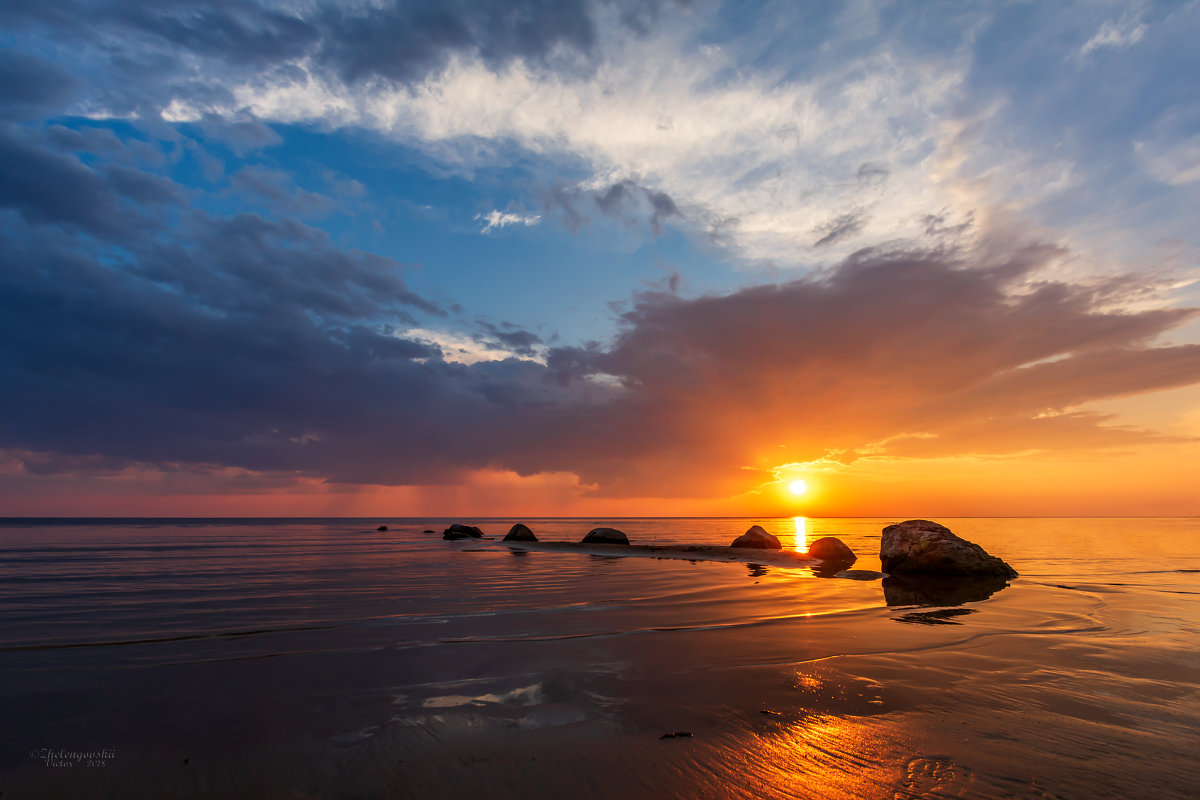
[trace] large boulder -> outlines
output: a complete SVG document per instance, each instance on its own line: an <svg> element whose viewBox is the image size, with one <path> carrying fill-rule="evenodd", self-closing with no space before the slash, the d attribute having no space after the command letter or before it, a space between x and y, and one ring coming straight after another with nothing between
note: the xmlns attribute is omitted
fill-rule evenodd
<svg viewBox="0 0 1200 800"><path fill-rule="evenodd" d="M758 525L754 525L731 543L730 547L740 547L764 549L782 549L782 545L779 539Z"/></svg>
<svg viewBox="0 0 1200 800"><path fill-rule="evenodd" d="M503 539L503 541L514 541L537 542L538 540L529 527L522 523L518 523L513 525Z"/></svg>
<svg viewBox="0 0 1200 800"><path fill-rule="evenodd" d="M629 540L625 533L617 529L605 527L599 527L593 529L587 533L581 542L587 544L618 544L629 545Z"/></svg>
<svg viewBox="0 0 1200 800"><path fill-rule="evenodd" d="M927 520L911 520L887 526L882 533L880 556L883 571L890 574L987 575L1009 578L1017 578L1017 572L1002 560L987 553L982 547L957 536L944 526Z"/></svg>
<svg viewBox="0 0 1200 800"><path fill-rule="evenodd" d="M464 525L459 523L452 523L443 533L443 539L448 540L454 540L472 538L480 538L484 535L481 529L475 526Z"/></svg>
<svg viewBox="0 0 1200 800"><path fill-rule="evenodd" d="M857 559L853 551L839 539L835 537L823 537L814 541L809 545L807 553L809 557L826 562L849 565L854 563Z"/></svg>

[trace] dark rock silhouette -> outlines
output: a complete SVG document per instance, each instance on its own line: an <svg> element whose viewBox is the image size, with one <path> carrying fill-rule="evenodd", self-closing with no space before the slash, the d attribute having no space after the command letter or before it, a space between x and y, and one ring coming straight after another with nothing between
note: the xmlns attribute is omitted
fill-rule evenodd
<svg viewBox="0 0 1200 800"><path fill-rule="evenodd" d="M927 520L910 520L883 528L880 555L883 571L890 574L911 573L954 575L993 575L1005 578L1016 578L1018 573L1002 560L987 553L982 547L957 536L944 526Z"/></svg>
<svg viewBox="0 0 1200 800"><path fill-rule="evenodd" d="M531 529L522 523L516 523L510 529L503 539L503 541L521 541L534 542L538 541Z"/></svg>
<svg viewBox="0 0 1200 800"><path fill-rule="evenodd" d="M443 539L450 540L454 540L470 538L481 538L483 535L481 529L475 526L464 525L459 523L452 523L443 533Z"/></svg>
<svg viewBox="0 0 1200 800"><path fill-rule="evenodd" d="M388 526L386 525L381 525L376 528L377 531L386 531L388 530Z"/></svg>
<svg viewBox="0 0 1200 800"><path fill-rule="evenodd" d="M853 551L839 539L835 537L822 537L812 542L809 546L807 551L809 556L827 563L839 563L843 568L854 563L858 559Z"/></svg>
<svg viewBox="0 0 1200 800"><path fill-rule="evenodd" d="M758 525L754 525L731 543L730 547L743 547L765 549L782 549L782 545L779 539Z"/></svg>
<svg viewBox="0 0 1200 800"><path fill-rule="evenodd" d="M605 527L599 527L593 529L583 538L582 543L589 544L620 544L629 545L629 540L625 533L617 529Z"/></svg>
<svg viewBox="0 0 1200 800"><path fill-rule="evenodd" d="M882 582L886 604L890 606L954 606L986 600L997 592L1007 587L1007 578L995 575L955 576L923 575L919 576L905 575L888 575Z"/></svg>

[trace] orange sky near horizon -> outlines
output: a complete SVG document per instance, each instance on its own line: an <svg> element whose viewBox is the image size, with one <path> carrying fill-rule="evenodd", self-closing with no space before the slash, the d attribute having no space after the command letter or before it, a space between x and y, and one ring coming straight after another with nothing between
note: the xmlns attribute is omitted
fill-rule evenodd
<svg viewBox="0 0 1200 800"><path fill-rule="evenodd" d="M827 464L815 469L784 469L752 491L707 497L599 497L568 472L521 477L510 471L477 470L459 485L410 486L346 485L299 478L270 488L254 488L258 476L243 471L223 476L220 492L205 491L205 480L191 479L180 482L160 472L129 470L102 478L43 477L25 494L0 496L0 516L403 517L586 517L609 518L650 516L815 517L1106 516L1200 516L1200 443L1182 442L1147 446L1137 452L915 459L862 458L849 465ZM798 498L787 489L794 478L804 478L809 490Z"/></svg>

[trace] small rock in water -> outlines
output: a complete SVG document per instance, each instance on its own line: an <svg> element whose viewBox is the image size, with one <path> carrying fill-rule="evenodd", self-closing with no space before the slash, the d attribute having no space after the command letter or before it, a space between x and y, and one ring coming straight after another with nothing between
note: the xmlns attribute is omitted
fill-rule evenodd
<svg viewBox="0 0 1200 800"><path fill-rule="evenodd" d="M692 733L688 731L678 731L676 732L671 732L663 734L659 739L682 738L692 738Z"/></svg>
<svg viewBox="0 0 1200 800"><path fill-rule="evenodd" d="M833 575L834 578L848 579L862 581L871 581L878 580L884 577L883 573L869 570L856 570L851 569L847 570L840 570Z"/></svg>
<svg viewBox="0 0 1200 800"><path fill-rule="evenodd" d="M828 562L835 562L849 565L854 563L857 559L853 551L839 539L835 537L823 537L814 541L809 545L808 552L809 557Z"/></svg>
<svg viewBox="0 0 1200 800"><path fill-rule="evenodd" d="M758 525L754 525L731 543L730 547L743 547L765 549L782 549L782 545L779 539Z"/></svg>
<svg viewBox="0 0 1200 800"><path fill-rule="evenodd" d="M518 523L513 525L503 539L503 541L523 541L534 542L538 541L530 528L522 523Z"/></svg>
<svg viewBox="0 0 1200 800"><path fill-rule="evenodd" d="M760 709L760 713L765 715L782 717L782 713L773 710L765 709Z"/></svg>
<svg viewBox="0 0 1200 800"><path fill-rule="evenodd" d="M458 523L452 523L443 533L443 539L452 540L470 538L482 538L483 534L480 528L473 526L465 525Z"/></svg>
<svg viewBox="0 0 1200 800"><path fill-rule="evenodd" d="M422 532L425 533L434 533L436 532L432 529L426 529Z"/></svg>
<svg viewBox="0 0 1200 800"><path fill-rule="evenodd" d="M590 544L621 544L628 545L629 541L627 535L623 532L614 528L602 527L592 529L583 539L581 543Z"/></svg>
<svg viewBox="0 0 1200 800"><path fill-rule="evenodd" d="M386 525L381 525L376 528L377 531L386 531L388 530L388 526Z"/></svg>
<svg viewBox="0 0 1200 800"><path fill-rule="evenodd" d="M927 520L910 520L885 527L882 533L880 555L883 571L889 573L917 573L951 575L991 575L1007 578L1017 578L1017 572L1004 561L987 553L982 547L957 536L944 526Z"/></svg>

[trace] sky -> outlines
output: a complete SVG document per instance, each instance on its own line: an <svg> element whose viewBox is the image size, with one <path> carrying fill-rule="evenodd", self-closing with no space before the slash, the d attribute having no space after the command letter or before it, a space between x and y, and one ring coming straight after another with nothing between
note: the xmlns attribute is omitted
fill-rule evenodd
<svg viewBox="0 0 1200 800"><path fill-rule="evenodd" d="M0 22L0 516L849 516L1200 515L1200 13L1200 2L718 2L707 0L442 0L435 2L276 0L5 0Z"/></svg>

